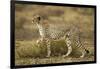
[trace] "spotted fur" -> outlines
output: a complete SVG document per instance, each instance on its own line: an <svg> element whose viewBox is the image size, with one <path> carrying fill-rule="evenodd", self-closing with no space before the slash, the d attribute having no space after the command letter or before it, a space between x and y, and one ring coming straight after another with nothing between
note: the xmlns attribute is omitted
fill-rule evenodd
<svg viewBox="0 0 100 69"><path fill-rule="evenodd" d="M69 26L69 27L66 25L61 25L63 26L59 25L56 25L58 26L50 24L46 21L44 20L43 20L41 16L37 15L38 16L34 16L32 22L36 24L39 30L39 33L41 37L39 41L38 39L38 43L40 41L46 40L47 46L47 57L50 57L51 52L50 47L51 40L55 40L64 39L67 47L68 47L68 52L64 55L62 56L64 57L68 56L72 51L72 46L71 45L73 41L72 41L74 38L77 45L77 47L79 47L82 51L82 55L79 57L84 57L86 52L87 52L87 51L83 45L82 44L80 40L80 32L78 28L74 26L73 27Z"/></svg>

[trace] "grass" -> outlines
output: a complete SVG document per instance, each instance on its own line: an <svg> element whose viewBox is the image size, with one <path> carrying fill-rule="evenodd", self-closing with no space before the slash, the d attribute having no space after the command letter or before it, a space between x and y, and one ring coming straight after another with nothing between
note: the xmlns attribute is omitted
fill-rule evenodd
<svg viewBox="0 0 100 69"><path fill-rule="evenodd" d="M81 54L80 50L75 46L75 45L74 43L72 47L73 49L72 53L68 56L69 57L63 58L62 55L66 54L67 50L66 44L65 44L64 40L59 40L61 41L52 41L51 44L51 53L52 51L50 58L46 58L47 52L47 48L45 44L47 43L43 43L39 46L35 43L37 42L31 41L16 41L15 54L15 60L16 58L15 63L17 65L23 65L38 64L43 64L56 63L60 63L73 62L88 61L92 61L94 60L94 56L93 58L94 54L93 55L94 50L93 47L89 46L86 47L89 49L90 53L85 56L85 58L79 58L79 57Z"/></svg>
<svg viewBox="0 0 100 69"><path fill-rule="evenodd" d="M23 58L19 59L16 61L16 65L26 65L39 64L49 64L53 63L51 64L56 63L65 63L76 62L80 62L84 61L82 62L87 61L93 61L94 59L94 57L92 55L90 59L90 57L85 57L84 59L82 58L73 58L71 57L63 58L59 56L58 57L54 57L46 58L40 58L42 59L38 58L34 59L35 58Z"/></svg>

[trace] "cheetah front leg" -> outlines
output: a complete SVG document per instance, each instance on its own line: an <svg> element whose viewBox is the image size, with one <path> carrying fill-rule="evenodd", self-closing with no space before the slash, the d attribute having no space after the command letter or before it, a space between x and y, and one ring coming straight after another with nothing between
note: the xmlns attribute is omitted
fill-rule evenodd
<svg viewBox="0 0 100 69"><path fill-rule="evenodd" d="M72 51L71 42L69 38L67 37L65 40L66 45L68 48L68 52L64 55L62 56L64 57L68 56Z"/></svg>
<svg viewBox="0 0 100 69"><path fill-rule="evenodd" d="M51 44L50 40L47 39L46 41L47 47L47 56L45 57L50 57L51 51L50 44Z"/></svg>

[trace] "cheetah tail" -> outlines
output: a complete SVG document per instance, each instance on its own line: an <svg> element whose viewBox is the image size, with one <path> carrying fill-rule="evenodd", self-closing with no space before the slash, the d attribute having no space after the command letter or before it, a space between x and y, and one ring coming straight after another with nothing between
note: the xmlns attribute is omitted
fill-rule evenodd
<svg viewBox="0 0 100 69"><path fill-rule="evenodd" d="M88 55L89 51L89 50L85 49L85 50Z"/></svg>

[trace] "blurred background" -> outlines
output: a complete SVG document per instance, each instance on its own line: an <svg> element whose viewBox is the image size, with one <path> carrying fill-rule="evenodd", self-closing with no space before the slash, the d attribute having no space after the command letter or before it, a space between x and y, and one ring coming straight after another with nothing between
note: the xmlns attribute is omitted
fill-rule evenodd
<svg viewBox="0 0 100 69"><path fill-rule="evenodd" d="M56 6L40 5L36 5L20 4L16 4L15 7L15 34L16 32L15 36L16 40L29 40L36 39L40 36L39 35L38 29L35 24L32 24L32 17L37 14L41 15L44 19L49 21L49 23L52 23L56 25L63 24L69 25L72 24L79 26L83 36L85 37L92 38L93 38L94 26L94 9L92 8L88 8L72 7Z"/></svg>

